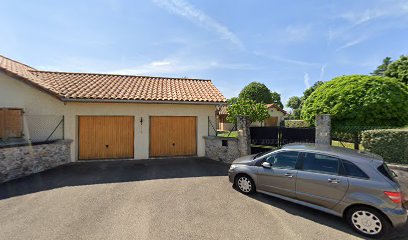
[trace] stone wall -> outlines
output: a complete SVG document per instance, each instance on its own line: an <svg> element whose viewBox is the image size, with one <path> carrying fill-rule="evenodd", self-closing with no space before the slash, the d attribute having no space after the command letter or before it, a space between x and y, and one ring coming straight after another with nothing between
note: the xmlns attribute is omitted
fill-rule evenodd
<svg viewBox="0 0 408 240"><path fill-rule="evenodd" d="M238 147L240 155L240 156L244 156L252 154L251 153L251 145L250 126L250 122L248 116L238 116L237 119L238 140Z"/></svg>
<svg viewBox="0 0 408 240"><path fill-rule="evenodd" d="M316 123L315 143L316 144L323 145L327 145L327 146L331 145L331 118L329 114L320 114L322 115L318 115L315 117Z"/></svg>
<svg viewBox="0 0 408 240"><path fill-rule="evenodd" d="M10 147L0 148L0 183L42 171L67 163L71 161L70 154L70 147L72 140L59 140L55 142L46 144Z"/></svg>
<svg viewBox="0 0 408 240"><path fill-rule="evenodd" d="M230 163L237 158L240 157L240 152L238 149L238 139L234 138L230 138L213 136L206 136L205 138L204 136L205 142L205 153L208 158L218 161L227 162L225 163Z"/></svg>

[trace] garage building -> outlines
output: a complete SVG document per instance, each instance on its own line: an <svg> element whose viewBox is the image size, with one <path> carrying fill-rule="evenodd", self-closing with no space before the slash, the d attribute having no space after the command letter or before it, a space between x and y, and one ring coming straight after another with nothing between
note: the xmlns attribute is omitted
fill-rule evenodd
<svg viewBox="0 0 408 240"><path fill-rule="evenodd" d="M193 156L204 156L205 150L203 137L209 134L209 119L215 119L215 110L217 105L225 103L225 98L210 80L104 74L40 71L19 62L0 56L0 107L3 111L4 118L21 113L21 138L33 139L37 136L47 136L49 132L55 133L54 125L47 126L46 130L40 125L46 125L49 118L58 116L62 119L57 127L61 130L64 138L73 140L71 147L71 161L81 160L104 159L144 159L158 157ZM3 136L7 131L13 132L3 123ZM34 125L31 120L35 118L39 119Z"/></svg>

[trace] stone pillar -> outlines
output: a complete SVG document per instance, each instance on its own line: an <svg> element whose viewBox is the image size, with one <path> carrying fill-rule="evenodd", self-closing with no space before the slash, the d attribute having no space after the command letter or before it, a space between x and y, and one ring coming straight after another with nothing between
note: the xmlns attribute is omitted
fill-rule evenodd
<svg viewBox="0 0 408 240"><path fill-rule="evenodd" d="M315 119L316 123L315 143L315 144L331 146L331 118L329 114L320 114L322 115L317 115Z"/></svg>
<svg viewBox="0 0 408 240"><path fill-rule="evenodd" d="M248 116L238 116L237 119L238 142L238 148L240 155L241 156L251 155L251 148L250 143L251 145L250 128L250 122Z"/></svg>

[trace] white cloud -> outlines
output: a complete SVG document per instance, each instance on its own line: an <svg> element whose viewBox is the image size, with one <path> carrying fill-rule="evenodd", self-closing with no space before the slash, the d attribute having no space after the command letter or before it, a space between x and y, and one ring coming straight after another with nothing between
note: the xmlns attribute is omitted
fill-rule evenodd
<svg viewBox="0 0 408 240"><path fill-rule="evenodd" d="M319 81L323 81L325 73L325 70L327 66L327 64L325 64L321 66L320 73Z"/></svg>
<svg viewBox="0 0 408 240"><path fill-rule="evenodd" d="M279 62L292 64L306 66L316 66L320 65L319 63L303 61L299 60L282 57L274 55L269 55L265 53L257 51L256 51L252 53L258 56L264 57L271 60Z"/></svg>
<svg viewBox="0 0 408 240"><path fill-rule="evenodd" d="M383 17L396 17L407 16L408 10L408 2L399 0L392 1L388 1L384 1L384 5L378 5L374 7L363 9L355 9L339 14L338 18L344 19L350 22L354 25L359 25Z"/></svg>
<svg viewBox="0 0 408 240"><path fill-rule="evenodd" d="M408 2L406 2L402 4L401 7L403 11L408 12Z"/></svg>
<svg viewBox="0 0 408 240"><path fill-rule="evenodd" d="M359 25L379 17L386 15L387 13L388 12L376 9L367 9L363 11L351 11L341 14L340 17L350 22L354 25Z"/></svg>
<svg viewBox="0 0 408 240"><path fill-rule="evenodd" d="M232 43L240 49L244 49L243 43L241 41L236 35L225 26L203 12L186 1L182 0L153 0L157 5L164 8L170 12L177 15L181 16L196 24L216 33L223 39L225 39Z"/></svg>
<svg viewBox="0 0 408 240"><path fill-rule="evenodd" d="M154 66L164 66L169 65L172 63L168 61L155 61L153 62L149 65Z"/></svg>
<svg viewBox="0 0 408 240"><path fill-rule="evenodd" d="M341 46L336 49L335 52L338 52L347 48L354 46L363 42L366 40L367 40L368 37L364 36L366 37L362 37L355 39L353 39L347 42Z"/></svg>
<svg viewBox="0 0 408 240"><path fill-rule="evenodd" d="M42 65L38 66L35 66L36 69L43 71L53 71L57 72L62 71L62 68L58 66L48 65Z"/></svg>
<svg viewBox="0 0 408 240"><path fill-rule="evenodd" d="M397 28L401 27L399 23L403 24L402 19L407 19L408 15L408 4L406 1L396 0L386 0L388 1L375 2L368 8L350 9L334 17L337 19L342 19L350 23L348 26L335 29L331 28L329 29L328 40L329 45L335 41L339 46L334 52L338 52L342 50L359 44L369 39L383 31L388 30L391 28ZM392 19L392 25L388 20Z"/></svg>
<svg viewBox="0 0 408 240"><path fill-rule="evenodd" d="M285 32L286 33L285 40L288 41L302 41L306 39L310 34L311 25L302 26L298 26L290 25L286 27Z"/></svg>
<svg viewBox="0 0 408 240"><path fill-rule="evenodd" d="M138 75L150 75L173 74L182 75L195 71L211 69L223 69L246 70L255 70L256 68L248 64L234 63L220 63L216 61L190 61L186 62L181 60L173 59L172 60L154 61L150 63L146 64L138 65L138 66L111 71L109 72L115 74Z"/></svg>
<svg viewBox="0 0 408 240"><path fill-rule="evenodd" d="M310 86L310 78L308 73L305 73L304 76L304 83L306 88L309 88Z"/></svg>

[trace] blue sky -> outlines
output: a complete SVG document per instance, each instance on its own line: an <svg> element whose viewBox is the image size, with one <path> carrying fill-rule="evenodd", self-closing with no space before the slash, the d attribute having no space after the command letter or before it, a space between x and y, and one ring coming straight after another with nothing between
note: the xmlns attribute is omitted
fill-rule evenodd
<svg viewBox="0 0 408 240"><path fill-rule="evenodd" d="M369 74L387 55L395 59L402 54L408 54L408 1L388 0L370 0L348 1L320 0L274 1L226 0L222 1L208 0L144 0L134 1L116 0L46 1L0 0L2 11L0 15L0 54L17 60L42 70L110 73L211 79L226 97L235 97L245 85L255 80L264 83L272 90L281 93L284 101L294 95L301 95L305 88L320 80L329 80L335 76L353 74Z"/></svg>

